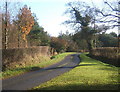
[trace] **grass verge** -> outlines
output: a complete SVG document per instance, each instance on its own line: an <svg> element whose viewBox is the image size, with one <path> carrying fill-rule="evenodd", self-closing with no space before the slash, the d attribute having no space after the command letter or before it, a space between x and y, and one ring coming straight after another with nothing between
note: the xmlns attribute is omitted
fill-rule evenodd
<svg viewBox="0 0 120 92"><path fill-rule="evenodd" d="M69 53L64 53L53 56L54 58L50 60L51 59L47 59L47 56L45 60L44 58L43 61L42 61L38 64L36 64L28 66L21 67L13 69L7 70L3 72L0 73L0 78L4 79L7 78L14 76L19 75L23 73L32 71L37 70L41 68L43 68L56 63L64 59L67 55L72 54L74 54L74 52L67 52Z"/></svg>
<svg viewBox="0 0 120 92"><path fill-rule="evenodd" d="M82 54L80 55L81 59L81 63L75 68L70 71L51 80L38 86L33 88L32 90L118 90L118 85L120 84L118 80L119 80L120 76L118 74L118 69L120 69L119 67L116 67L109 64L104 63L99 61L86 56L86 54Z"/></svg>

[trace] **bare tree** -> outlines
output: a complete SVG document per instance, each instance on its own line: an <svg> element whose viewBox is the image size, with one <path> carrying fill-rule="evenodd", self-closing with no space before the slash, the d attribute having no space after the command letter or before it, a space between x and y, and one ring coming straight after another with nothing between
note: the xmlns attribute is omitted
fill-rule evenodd
<svg viewBox="0 0 120 92"><path fill-rule="evenodd" d="M16 34L17 36L16 32L17 34L16 26L14 26L13 21L14 20L16 20L16 16L18 13L18 11L20 7L20 3L18 2L7 2L8 1L6 0L6 2L1 2L3 3L1 5L0 3L1 8L2 20L2 47L6 49L12 47L16 46L15 45L14 43L15 43L14 35L13 37L12 34ZM14 30L16 31L13 31Z"/></svg>
<svg viewBox="0 0 120 92"><path fill-rule="evenodd" d="M98 12L99 18L97 20L98 23L103 23L109 25L110 28L112 29L116 27L118 27L118 35L120 35L120 1L118 0L113 1L115 2L109 2L106 0L102 0L104 1L104 5L107 7L100 9L98 9L97 7L96 12ZM119 42L120 44L119 40L119 36L118 38L118 47L120 47L120 45Z"/></svg>
<svg viewBox="0 0 120 92"><path fill-rule="evenodd" d="M105 9L96 9L97 12L99 13L99 15L102 15L101 18L99 18L99 22L102 22L102 23L108 23L111 24L111 26L113 28L117 26L120 26L120 2L119 1L114 2L113 4L109 2L106 1L104 1L104 3L106 5L106 7L109 7ZM113 5L113 4L115 4ZM117 5L117 6L116 6Z"/></svg>

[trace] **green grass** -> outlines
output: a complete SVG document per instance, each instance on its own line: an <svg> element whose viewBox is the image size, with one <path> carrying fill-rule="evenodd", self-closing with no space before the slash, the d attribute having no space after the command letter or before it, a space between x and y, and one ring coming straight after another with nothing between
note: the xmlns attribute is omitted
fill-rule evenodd
<svg viewBox="0 0 120 92"><path fill-rule="evenodd" d="M103 63L99 61L86 56L86 54L82 54L80 55L81 59L81 63L75 68L68 72L53 79L38 86L33 88L32 90L117 90L120 83L118 82L118 78L120 78L120 76L118 74L118 67L113 66L105 63Z"/></svg>
<svg viewBox="0 0 120 92"><path fill-rule="evenodd" d="M54 58L50 60L51 59L46 59L46 61L43 61L38 64L36 64L29 66L21 67L13 69L7 70L3 72L0 73L0 78L4 78L3 79L18 75L23 73L32 71L37 70L41 68L43 68L56 63L64 59L67 55L72 54L74 54L74 52L70 52L72 53L69 52L68 53L64 53L60 54L54 56ZM43 60L45 60L44 58Z"/></svg>

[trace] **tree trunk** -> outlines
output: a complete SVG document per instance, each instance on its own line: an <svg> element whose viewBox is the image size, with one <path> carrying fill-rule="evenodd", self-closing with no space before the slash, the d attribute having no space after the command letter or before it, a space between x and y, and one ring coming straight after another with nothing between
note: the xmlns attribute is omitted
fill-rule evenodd
<svg viewBox="0 0 120 92"><path fill-rule="evenodd" d="M27 48L28 47L27 43L26 34L22 34L22 37L25 43L25 47Z"/></svg>
<svg viewBox="0 0 120 92"><path fill-rule="evenodd" d="M27 38L25 41L25 47L28 48L27 42Z"/></svg>
<svg viewBox="0 0 120 92"><path fill-rule="evenodd" d="M9 48L8 47L8 25L7 12L7 1L6 3L6 9L5 22L6 22L5 25L5 44L4 42L5 46L5 49Z"/></svg>
<svg viewBox="0 0 120 92"><path fill-rule="evenodd" d="M87 40L88 48L88 49L90 53L93 48L92 44L92 40Z"/></svg>

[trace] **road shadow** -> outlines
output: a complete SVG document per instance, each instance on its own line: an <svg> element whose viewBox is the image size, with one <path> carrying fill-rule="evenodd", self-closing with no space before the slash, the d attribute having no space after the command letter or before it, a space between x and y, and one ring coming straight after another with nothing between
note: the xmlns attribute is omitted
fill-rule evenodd
<svg viewBox="0 0 120 92"><path fill-rule="evenodd" d="M100 61L104 63L110 64L112 66L120 67L120 63L119 60L115 59L116 60L112 59L108 59L103 57L95 56L93 56L89 54L87 54L87 56L93 59L99 60Z"/></svg>
<svg viewBox="0 0 120 92"><path fill-rule="evenodd" d="M20 68L10 69L10 71L25 71L23 70L28 71L34 71L42 69L42 68L35 66L37 67L32 67Z"/></svg>
<svg viewBox="0 0 120 92"><path fill-rule="evenodd" d="M99 70L103 70L112 71L118 71L120 69L116 68L112 68L114 67L115 67L115 66L108 64L110 65L103 65L105 66L109 66L107 67L103 67L99 68Z"/></svg>
<svg viewBox="0 0 120 92"><path fill-rule="evenodd" d="M60 66L56 67L45 68L35 67L31 67L30 69L24 68L17 68L13 70L16 71L26 70L27 72L41 70L50 70L55 69L68 68L72 69L73 68L81 66L89 66L98 65L96 64L82 64L80 65L67 66L63 66L59 67ZM11 71L12 71L12 70L11 69Z"/></svg>
<svg viewBox="0 0 120 92"><path fill-rule="evenodd" d="M36 89L39 90L78 90L82 92L91 90L95 90L93 91L96 92L103 91L101 92L108 91L109 92L114 91L118 91L119 89L119 85L115 84L105 84L101 85L103 84L90 85L86 83L87 84L70 84L64 85L66 84L61 85L57 84L58 85L54 85L47 87Z"/></svg>
<svg viewBox="0 0 120 92"><path fill-rule="evenodd" d="M81 66L89 66L98 65L96 64L81 64L81 65L69 66L56 67L47 68L44 70L50 70L55 69L66 68L70 68L70 69Z"/></svg>

